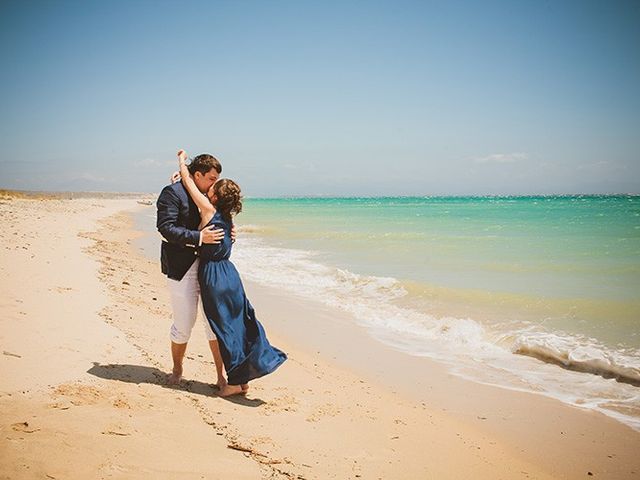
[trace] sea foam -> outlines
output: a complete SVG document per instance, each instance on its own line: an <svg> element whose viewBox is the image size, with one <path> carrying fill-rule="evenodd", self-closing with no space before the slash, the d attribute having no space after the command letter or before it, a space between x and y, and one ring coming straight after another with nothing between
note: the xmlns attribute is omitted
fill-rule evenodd
<svg viewBox="0 0 640 480"><path fill-rule="evenodd" d="M640 430L640 353L635 351L618 351L608 348L594 340L557 332L534 331L526 328L512 331L492 329L473 319L431 315L427 309L420 311L398 305L397 301L409 293L396 278L362 275L322 263L320 253L272 246L259 237L248 234L235 248L232 259L244 278L306 298L312 299L347 312L376 339L408 354L433 358L448 365L453 373L481 383L547 395L579 407L598 410Z"/></svg>
<svg viewBox="0 0 640 480"><path fill-rule="evenodd" d="M512 346L512 352L519 354L528 355L541 360L557 364L571 370L599 375L605 378L611 378L640 387L640 358L634 355L612 350L601 344L596 339L558 333L540 332L525 333L518 335Z"/></svg>

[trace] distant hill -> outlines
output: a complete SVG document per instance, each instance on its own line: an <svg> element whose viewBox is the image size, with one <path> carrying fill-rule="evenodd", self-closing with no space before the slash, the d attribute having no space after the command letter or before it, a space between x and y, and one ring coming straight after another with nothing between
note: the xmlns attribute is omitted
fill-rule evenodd
<svg viewBox="0 0 640 480"><path fill-rule="evenodd" d="M108 199L131 198L137 198L146 202L150 201L156 197L156 194L129 192L58 192L36 191L24 191L18 190L0 189L0 199L6 200L19 198L28 199L69 199L92 198Z"/></svg>

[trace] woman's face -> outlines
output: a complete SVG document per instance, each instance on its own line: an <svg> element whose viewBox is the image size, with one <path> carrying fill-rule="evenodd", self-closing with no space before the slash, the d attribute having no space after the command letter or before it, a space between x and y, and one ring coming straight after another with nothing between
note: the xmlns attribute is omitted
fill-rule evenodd
<svg viewBox="0 0 640 480"><path fill-rule="evenodd" d="M216 197L215 193L214 192L214 185L211 185L207 192L207 196L212 204L215 203Z"/></svg>

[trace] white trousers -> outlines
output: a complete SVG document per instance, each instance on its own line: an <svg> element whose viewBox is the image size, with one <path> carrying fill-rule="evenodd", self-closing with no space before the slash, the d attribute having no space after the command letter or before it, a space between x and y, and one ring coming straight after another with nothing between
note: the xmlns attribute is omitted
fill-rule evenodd
<svg viewBox="0 0 640 480"><path fill-rule="evenodd" d="M196 259L194 263L180 281L167 278L173 313L173 323L170 330L170 338L174 343L183 344L188 342L197 318L198 306L200 304L201 311L205 326L205 333L209 341L216 340L217 338L204 314L200 298L200 290L198 280L198 271L199 259Z"/></svg>

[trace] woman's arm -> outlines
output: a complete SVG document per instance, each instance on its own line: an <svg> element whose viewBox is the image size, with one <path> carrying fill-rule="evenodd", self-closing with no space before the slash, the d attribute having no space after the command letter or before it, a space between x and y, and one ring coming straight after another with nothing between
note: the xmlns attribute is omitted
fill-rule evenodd
<svg viewBox="0 0 640 480"><path fill-rule="evenodd" d="M215 210L208 198L199 191L194 181L191 177L185 162L187 156L183 149L178 152L179 165L180 167L180 173L183 185L197 206L200 210L200 214L203 219L206 217L211 218L211 216Z"/></svg>

